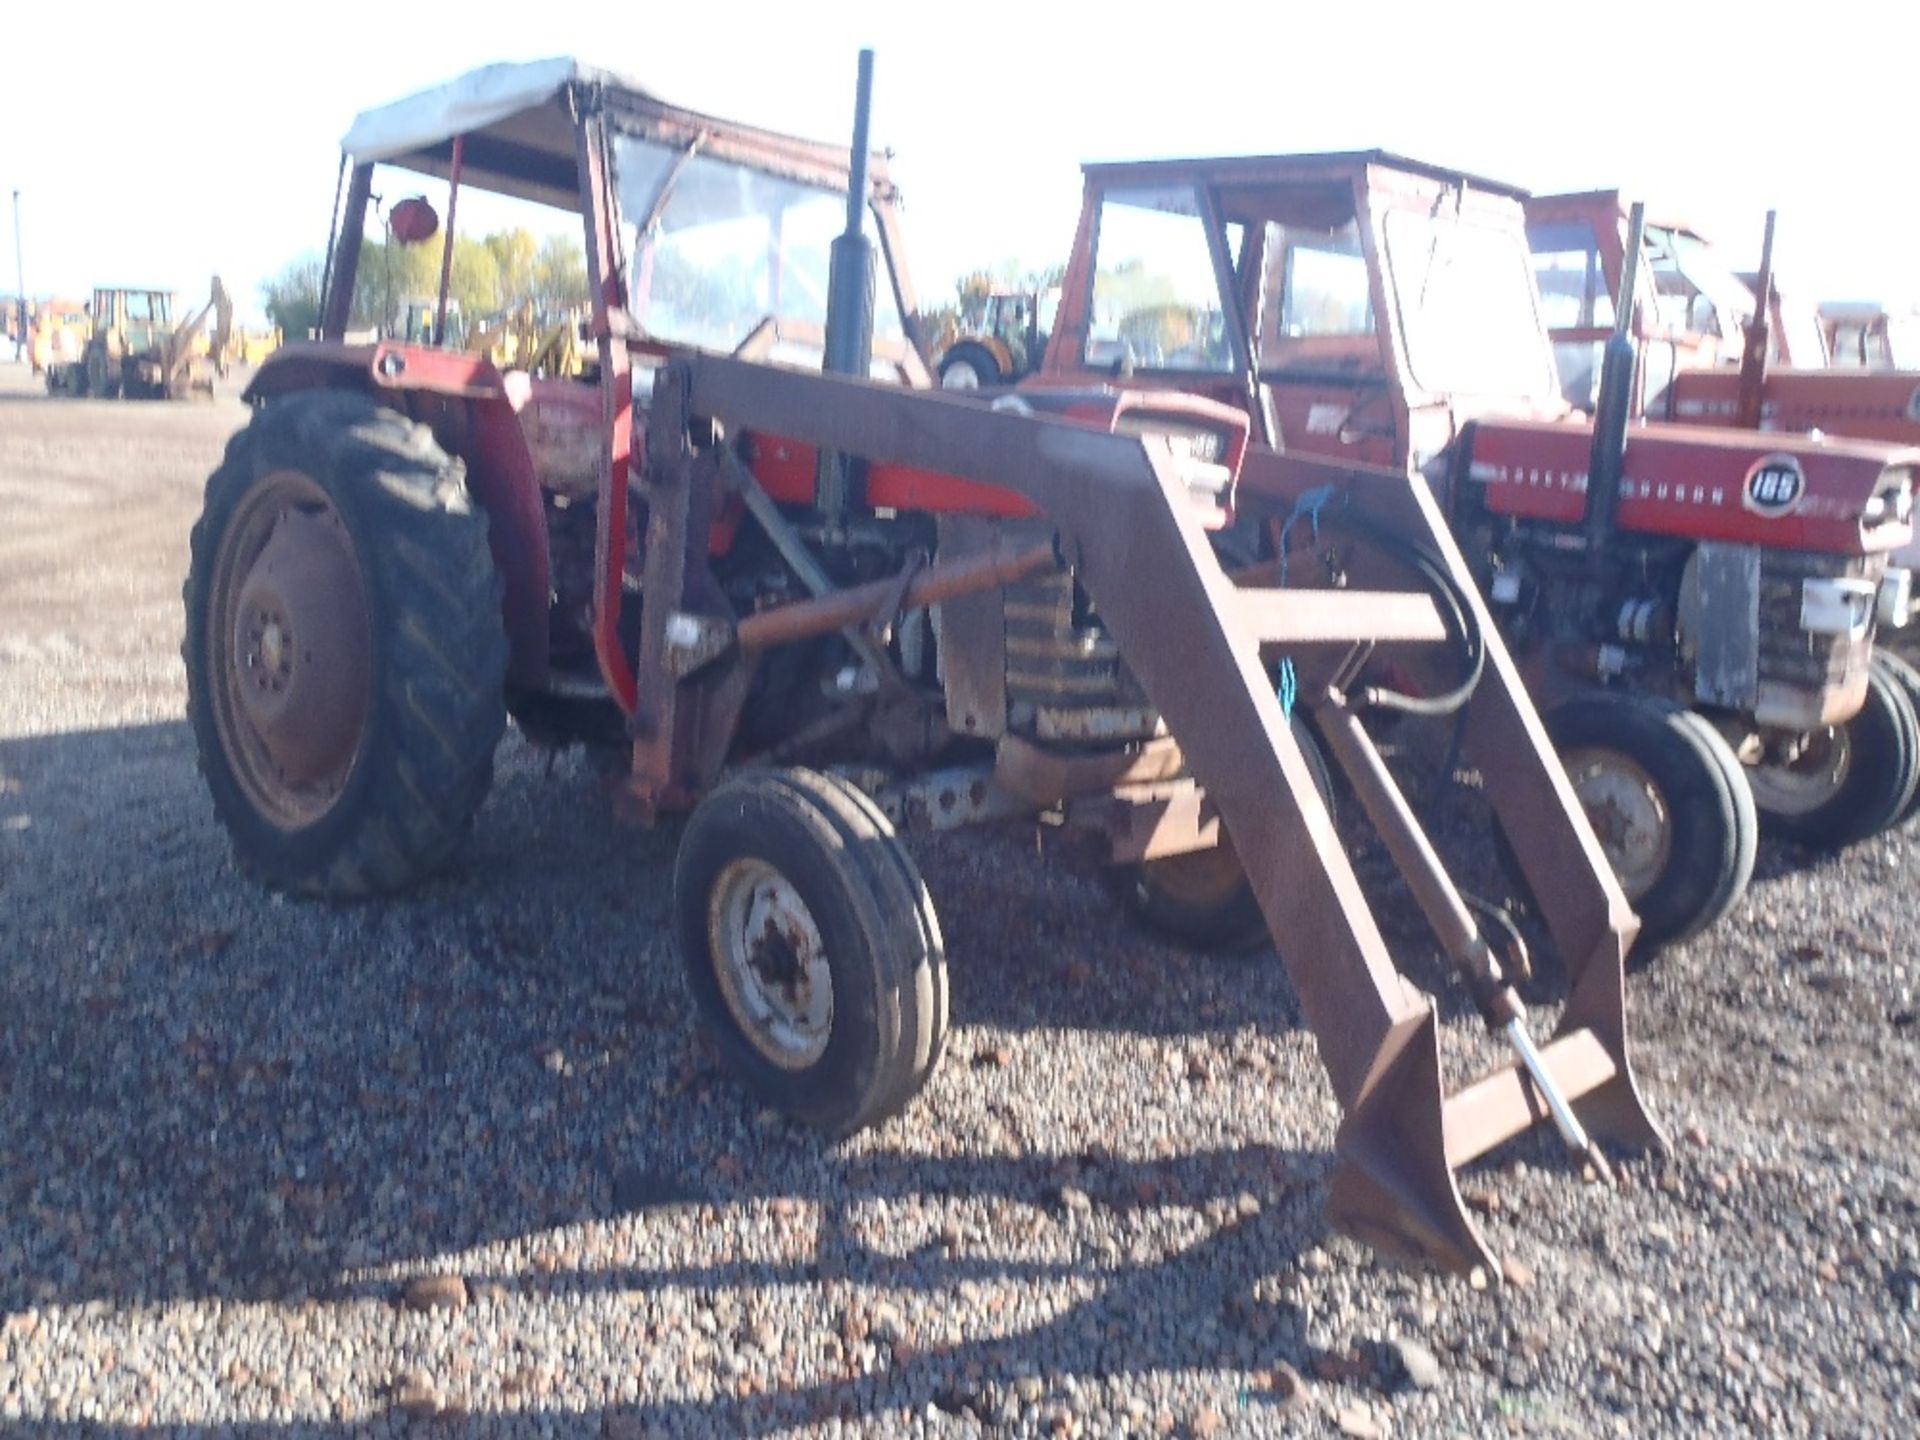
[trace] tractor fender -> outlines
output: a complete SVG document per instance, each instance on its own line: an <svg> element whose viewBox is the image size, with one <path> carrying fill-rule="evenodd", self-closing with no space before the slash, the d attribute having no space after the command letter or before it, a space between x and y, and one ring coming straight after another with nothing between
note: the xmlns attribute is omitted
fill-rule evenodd
<svg viewBox="0 0 1920 1440"><path fill-rule="evenodd" d="M262 363L242 397L255 406L285 393L318 388L355 389L373 396L431 429L444 450L463 461L471 494L489 516L489 545L503 582L502 621L510 646L508 680L516 686L539 687L548 681L550 564L542 495L534 462L502 374L485 358L391 342L365 344L319 341L283 345Z"/></svg>

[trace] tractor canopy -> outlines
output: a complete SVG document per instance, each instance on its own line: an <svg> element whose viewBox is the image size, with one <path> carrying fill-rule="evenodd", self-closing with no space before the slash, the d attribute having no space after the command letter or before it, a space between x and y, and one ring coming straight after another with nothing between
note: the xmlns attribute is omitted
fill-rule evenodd
<svg viewBox="0 0 1920 1440"><path fill-rule="evenodd" d="M357 116L341 145L357 176L380 164L445 180L459 191L477 189L578 214L584 218L589 275L640 330L665 344L731 352L755 337L764 358L818 366L825 320L828 245L843 226L850 168L848 150L676 107L637 84L569 57L491 65ZM925 365L904 324L915 306L898 232L895 191L882 154L868 164L868 207L877 228L882 269L875 313L876 352L923 377ZM340 231L343 244L357 244L358 228L350 212ZM612 222L598 233L592 219L597 209ZM612 194L591 194L596 183Z"/></svg>
<svg viewBox="0 0 1920 1440"><path fill-rule="evenodd" d="M1376 150L1346 153L1097 164L1085 167L1086 201L1044 373L1053 376L1130 373L1229 397L1270 413L1271 438L1311 449L1322 435L1350 458L1404 465L1416 415L1437 418L1442 444L1459 422L1486 412L1552 418L1564 414L1525 249L1519 191L1488 180Z"/></svg>

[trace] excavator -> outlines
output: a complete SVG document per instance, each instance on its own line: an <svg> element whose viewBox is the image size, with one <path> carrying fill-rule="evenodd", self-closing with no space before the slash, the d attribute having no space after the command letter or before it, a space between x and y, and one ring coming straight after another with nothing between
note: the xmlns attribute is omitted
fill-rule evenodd
<svg viewBox="0 0 1920 1440"><path fill-rule="evenodd" d="M213 278L208 300L186 324L173 324L173 294L157 289L97 287L88 308L92 329L79 360L47 366L48 393L105 398L184 399L196 392L211 394L214 377L221 367L232 331L232 305L219 276ZM205 350L196 343L210 316L214 322Z"/></svg>

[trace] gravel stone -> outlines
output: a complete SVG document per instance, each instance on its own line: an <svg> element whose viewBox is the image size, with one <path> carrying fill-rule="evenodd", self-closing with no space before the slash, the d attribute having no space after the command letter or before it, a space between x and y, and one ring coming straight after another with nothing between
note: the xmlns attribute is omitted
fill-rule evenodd
<svg viewBox="0 0 1920 1440"><path fill-rule="evenodd" d="M468 1286L462 1276L441 1274L416 1277L408 1281L403 1292L403 1303L410 1309L419 1311L457 1309L466 1305L469 1298Z"/></svg>
<svg viewBox="0 0 1920 1440"><path fill-rule="evenodd" d="M1444 1375L1442 1365L1433 1352L1413 1339L1398 1336L1388 1343L1401 1376L1416 1389L1429 1390L1439 1387Z"/></svg>

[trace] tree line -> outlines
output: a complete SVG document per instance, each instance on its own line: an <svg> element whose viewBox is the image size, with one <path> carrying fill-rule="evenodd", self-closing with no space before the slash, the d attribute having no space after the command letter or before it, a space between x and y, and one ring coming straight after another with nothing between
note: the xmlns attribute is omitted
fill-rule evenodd
<svg viewBox="0 0 1920 1440"><path fill-rule="evenodd" d="M556 233L538 236L523 227L473 237L455 237L449 287L455 309L471 321L531 306L536 316L551 317L588 300L588 283L581 243L572 235ZM398 331L410 302L437 297L443 245L435 242L413 245L369 238L362 243L349 328ZM935 354L958 332L978 323L988 295L999 290L1042 290L1061 281L1064 266L1025 271L1005 261L997 267L973 269L955 281L950 299L922 306L911 319L916 332ZM262 304L269 321L290 339L318 331L324 259L311 253L293 261L261 285Z"/></svg>
<svg viewBox="0 0 1920 1440"><path fill-rule="evenodd" d="M578 238L556 233L540 237L523 227L473 237L455 236L448 292L456 310L470 319L506 314L530 305L537 317L553 316L589 298L584 256ZM411 301L437 297L443 246L437 243L410 245L368 238L362 243L349 328L397 329ZM300 338L318 330L324 259L311 253L291 262L261 286L262 304L270 322L289 338Z"/></svg>

